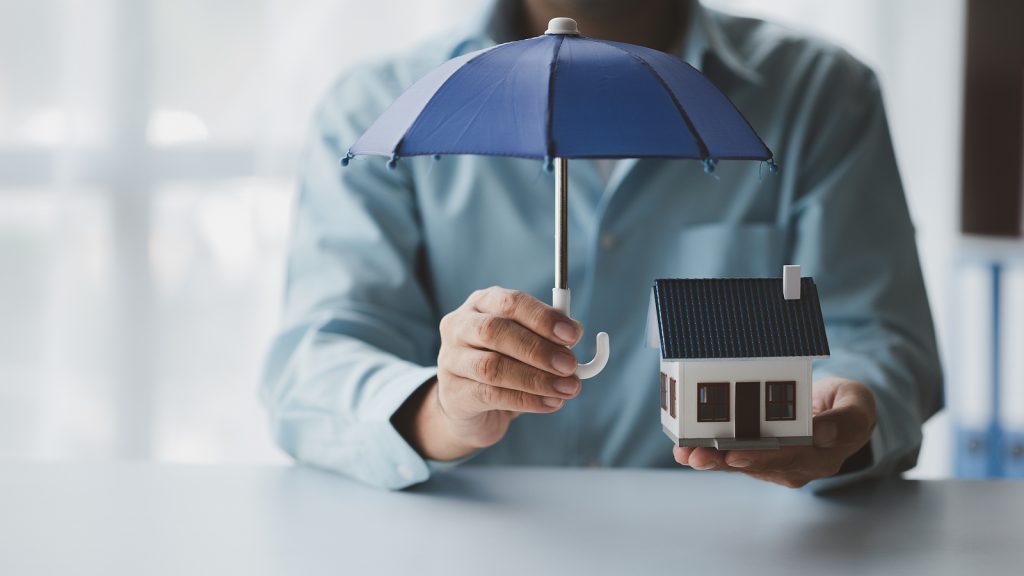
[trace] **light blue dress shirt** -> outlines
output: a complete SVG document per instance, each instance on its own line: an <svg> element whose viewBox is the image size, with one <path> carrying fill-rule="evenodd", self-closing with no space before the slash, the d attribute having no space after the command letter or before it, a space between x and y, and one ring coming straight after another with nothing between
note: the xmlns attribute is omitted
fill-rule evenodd
<svg viewBox="0 0 1024 576"><path fill-rule="evenodd" d="M814 365L815 378L833 374L866 382L875 393L880 421L872 439L873 464L863 471L812 483L817 490L869 475L889 474L914 465L921 440L921 425L942 403L941 371L911 223L892 148L877 79L870 70L841 49L764 22L716 13L695 3L680 55L708 75L735 103L774 152L782 168L776 176L752 162L721 162L716 179L704 173L699 162L682 160L622 160L604 180L592 161L570 161L570 272L574 314L587 331L576 352L582 361L592 357L596 331L610 332L614 348L607 368L557 413L517 418L502 442L475 455L469 464L672 467L676 465L659 420L658 351L644 347L644 331L651 281L665 277L779 277L784 264L801 264L804 275L813 276L820 292L832 356ZM493 6L488 26L425 43L406 54L363 65L340 79L318 108L302 167L288 259L283 325L269 353L261 390L276 441L297 460L392 490L418 483L450 464L424 461L395 430L390 417L415 390L435 376L440 317L459 306L474 289L495 285L527 291L547 303L553 283L553 179L536 160L469 156L403 158L392 172L381 158L360 158L341 169L338 158L403 89L448 58L512 38L501 27L517 4L514 0Z"/></svg>

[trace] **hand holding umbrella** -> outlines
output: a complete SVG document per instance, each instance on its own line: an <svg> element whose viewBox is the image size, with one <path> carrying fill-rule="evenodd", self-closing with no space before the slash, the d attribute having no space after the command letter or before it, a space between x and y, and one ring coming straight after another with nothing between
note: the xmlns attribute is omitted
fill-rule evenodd
<svg viewBox="0 0 1024 576"><path fill-rule="evenodd" d="M543 36L511 42L457 57L434 69L404 92L351 147L343 165L356 155L387 155L392 168L400 156L460 154L477 154L542 159L555 173L556 203L556 267L552 306L570 316L570 293L568 285L568 158L686 158L703 160L705 170L712 174L718 159L766 160L773 171L772 154L731 102L699 72L675 56L640 46L582 37L573 19L554 18ZM607 333L597 335L597 354L591 362L578 365L577 376L583 380L597 375L605 366L611 352Z"/></svg>

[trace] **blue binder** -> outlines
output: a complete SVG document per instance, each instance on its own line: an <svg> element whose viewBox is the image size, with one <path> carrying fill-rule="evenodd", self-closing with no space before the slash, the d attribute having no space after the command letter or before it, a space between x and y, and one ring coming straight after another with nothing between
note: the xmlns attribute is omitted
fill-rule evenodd
<svg viewBox="0 0 1024 576"><path fill-rule="evenodd" d="M1000 368L997 377L997 383L1000 388L999 420L1002 431L1001 443L999 447L1002 473L1008 477L1024 478L1024 258L1015 262L1007 261L1000 275L999 299L995 311L998 315L999 342L1000 346L998 360Z"/></svg>
<svg viewBox="0 0 1024 576"><path fill-rule="evenodd" d="M1000 397L999 375L1000 371L1000 302L1001 264L997 262L990 263L968 262L961 264L959 271L961 297L956 300L961 303L955 328L952 364L956 369L948 382L956 389L954 394L946 395L957 403L952 406L956 424L955 443L955 472L957 476L967 478L981 478L998 477L1004 475L1003 434L999 421Z"/></svg>

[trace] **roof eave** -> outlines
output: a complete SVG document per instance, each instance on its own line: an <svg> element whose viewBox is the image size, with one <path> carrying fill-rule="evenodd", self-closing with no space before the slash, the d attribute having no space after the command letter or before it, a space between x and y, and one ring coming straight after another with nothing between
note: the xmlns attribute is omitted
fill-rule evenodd
<svg viewBox="0 0 1024 576"><path fill-rule="evenodd" d="M746 361L769 360L806 359L814 360L819 359L826 359L830 357L829 355L800 355L798 356L774 356L752 357L718 357L696 358L667 358L662 355L662 361L679 362L690 362L699 361L703 362L716 361Z"/></svg>

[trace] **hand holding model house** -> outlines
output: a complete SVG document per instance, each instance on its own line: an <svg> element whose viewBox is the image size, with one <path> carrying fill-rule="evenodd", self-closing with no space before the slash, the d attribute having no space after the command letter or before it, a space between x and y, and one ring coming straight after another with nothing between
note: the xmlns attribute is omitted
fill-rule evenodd
<svg viewBox="0 0 1024 576"><path fill-rule="evenodd" d="M735 450L723 452L713 448L701 447L696 448L682 447L673 448L676 462L700 470L719 470L741 472L755 478L773 482L792 488L802 487L810 481L835 475L846 461L868 443L877 419L873 394L865 384L844 378L828 377L814 382L812 387L813 445L785 447L778 450Z"/></svg>
<svg viewBox="0 0 1024 576"><path fill-rule="evenodd" d="M674 451L677 462L702 470L736 470L794 488L837 473L845 462L868 442L876 417L873 395L865 384L841 378L828 378L812 383L812 360L830 355L816 284L812 278L801 278L799 266L785 266L782 278L662 279L654 282L648 316L648 346L661 349L661 420L663 429L677 446Z"/></svg>

